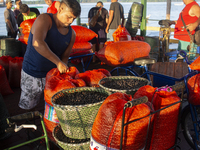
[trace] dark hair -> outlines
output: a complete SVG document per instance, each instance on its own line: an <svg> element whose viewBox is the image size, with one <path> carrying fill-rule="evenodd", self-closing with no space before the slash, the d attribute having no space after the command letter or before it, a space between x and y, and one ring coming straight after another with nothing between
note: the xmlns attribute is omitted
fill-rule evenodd
<svg viewBox="0 0 200 150"><path fill-rule="evenodd" d="M27 4L23 4L19 7L21 8L19 9L21 13L26 13L30 10Z"/></svg>
<svg viewBox="0 0 200 150"><path fill-rule="evenodd" d="M100 3L103 5L103 2L102 1L98 1L97 4Z"/></svg>
<svg viewBox="0 0 200 150"><path fill-rule="evenodd" d="M70 8L74 16L76 16L76 17L80 16L81 11L81 7L79 2L76 1L78 0L62 0L60 4L60 7L63 3L69 8Z"/></svg>

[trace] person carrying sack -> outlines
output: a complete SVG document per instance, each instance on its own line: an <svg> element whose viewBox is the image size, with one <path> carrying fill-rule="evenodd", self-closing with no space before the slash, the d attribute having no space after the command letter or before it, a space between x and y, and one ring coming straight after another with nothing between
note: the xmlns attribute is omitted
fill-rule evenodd
<svg viewBox="0 0 200 150"><path fill-rule="evenodd" d="M177 21L172 21L171 20L170 25L175 24L174 37L175 38L179 40L178 46L178 50L182 50L186 51L189 55L189 59L192 60L194 60L196 56L197 48L198 45L194 44L197 42L194 43L192 39L192 42L190 36L188 33L189 30L192 36L194 34L200 23L200 8L198 4L195 0L183 0L185 6L179 15L179 17ZM185 29L184 24L182 20L184 20L186 27ZM181 20L181 16L182 14L182 18ZM187 46L190 45L189 47ZM188 51L189 50L191 51Z"/></svg>
<svg viewBox="0 0 200 150"><path fill-rule="evenodd" d="M103 2L99 1L98 1L96 5L96 7L91 8L89 11L88 15L88 19L89 29L90 29L95 32L98 36L98 38L95 37L95 38L90 41L92 43L93 47L92 46L92 51L95 52L99 51L100 49L104 47L104 43L106 42L107 38L107 36L105 30L108 20L108 11L104 8L103 7ZM96 62L96 58L97 59L94 54L93 58L93 62Z"/></svg>

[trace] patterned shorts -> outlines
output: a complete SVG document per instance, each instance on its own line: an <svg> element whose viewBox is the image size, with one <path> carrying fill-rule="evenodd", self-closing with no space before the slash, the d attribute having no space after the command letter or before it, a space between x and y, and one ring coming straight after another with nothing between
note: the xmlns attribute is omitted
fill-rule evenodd
<svg viewBox="0 0 200 150"><path fill-rule="evenodd" d="M42 99L44 95L45 80L45 78L36 78L31 76L27 74L22 70L21 73L21 94L19 104L18 104L20 108L24 109L29 110L33 108L39 103L40 99Z"/></svg>

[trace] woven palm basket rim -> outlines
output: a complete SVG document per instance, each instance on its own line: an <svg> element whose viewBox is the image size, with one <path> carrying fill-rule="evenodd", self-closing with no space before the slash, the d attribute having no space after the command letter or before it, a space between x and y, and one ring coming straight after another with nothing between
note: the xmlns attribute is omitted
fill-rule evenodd
<svg viewBox="0 0 200 150"><path fill-rule="evenodd" d="M73 108L75 107L76 108L89 107L100 104L104 101L101 101L96 103L81 105L63 105L55 104L54 101L56 98L60 96L60 94L68 93L72 93L86 91L96 91L102 93L108 94L108 97L111 93L110 92L103 89L99 87L75 87L77 88L73 88L62 90L58 92L52 96L51 101L54 107L58 107L62 109L63 108Z"/></svg>
<svg viewBox="0 0 200 150"><path fill-rule="evenodd" d="M75 144L65 143L57 139L56 135L55 137L55 132L56 128L60 128L62 132L61 126L59 123L53 130L53 136L57 143L58 143L69 146L82 146L90 143L90 140L83 143L77 144Z"/></svg>
<svg viewBox="0 0 200 150"><path fill-rule="evenodd" d="M109 76L111 77L106 77L100 80L99 82L99 86L104 89L110 91L117 92L121 91L119 92L125 92L136 91L141 87L136 88L129 90L131 89L127 90L113 89L105 87L100 83L104 82L104 80L111 80L126 79L133 79L146 81L148 83L145 85L150 85L150 81L145 78L133 76Z"/></svg>

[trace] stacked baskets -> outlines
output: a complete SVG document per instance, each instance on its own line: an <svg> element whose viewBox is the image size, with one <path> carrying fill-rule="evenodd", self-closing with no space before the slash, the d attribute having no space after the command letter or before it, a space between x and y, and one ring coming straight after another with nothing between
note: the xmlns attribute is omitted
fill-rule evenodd
<svg viewBox="0 0 200 150"><path fill-rule="evenodd" d="M59 125L55 127L53 132L53 136L59 145L64 149L76 150L79 149L84 149L88 150L90 145L91 130L99 108L103 102L110 94L111 93L101 88L89 87L78 87L80 88L75 88L63 90L55 94L52 98L52 103L56 111L57 116L59 121Z"/></svg>

